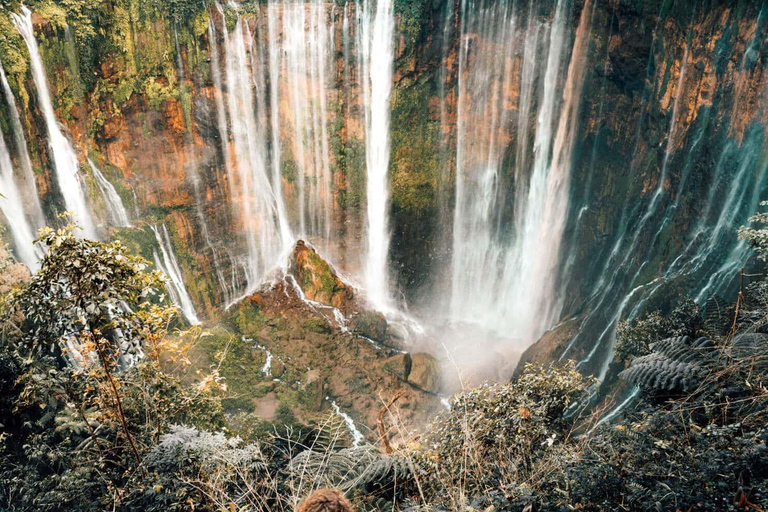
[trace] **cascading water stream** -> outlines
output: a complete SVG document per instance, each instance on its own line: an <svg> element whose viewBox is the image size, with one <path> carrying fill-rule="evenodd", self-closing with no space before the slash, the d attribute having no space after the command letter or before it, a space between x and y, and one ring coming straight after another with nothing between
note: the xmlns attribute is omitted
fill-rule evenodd
<svg viewBox="0 0 768 512"><path fill-rule="evenodd" d="M571 160L577 132L577 125L592 12L591 2L586 2L580 17L566 77L562 82L563 54L568 44L566 35L567 1L558 1L550 24L542 26L531 14L520 36L518 16L511 2L489 2L466 0L461 4L456 168L456 204L454 214L451 311L453 320L478 322L515 340L520 348L531 343L558 318L557 277L560 260L560 248L568 207ZM518 157L514 171L514 230L510 231L500 219L506 206L500 177L504 156L506 138L512 124L511 115L502 103L501 92L510 89L516 40L523 38L518 115L517 126L519 138L515 150ZM538 112L532 149L528 148L528 115L532 108L534 82L539 84ZM538 41L542 32L549 33L543 77L534 63L544 61ZM527 154L534 155L529 165Z"/></svg>
<svg viewBox="0 0 768 512"><path fill-rule="evenodd" d="M0 190L3 194L0 198L0 210L5 218L10 229L14 244L15 252L19 260L27 266L30 270L35 271L39 268L39 262L43 255L42 250L34 242L36 237L34 229L25 215L24 203L20 189L17 185L10 154L1 131L0 132Z"/></svg>
<svg viewBox="0 0 768 512"><path fill-rule="evenodd" d="M130 217L121 199L113 185L107 179L93 161L89 158L86 159L91 168L94 178L107 208L109 219L113 226L118 227L131 227Z"/></svg>
<svg viewBox="0 0 768 512"><path fill-rule="evenodd" d="M239 205L238 214L243 225L248 257L245 265L249 291L255 288L266 273L278 263L280 256L290 247L291 235L288 227L280 184L271 182L268 161L265 127L267 127L263 83L261 88L257 87L264 74L260 59L251 54L255 51L250 29L239 16L233 33L229 34L223 22L222 29L225 39L224 63L225 67L227 110L231 128L231 137L234 153L228 172L231 192L235 205ZM222 133L222 142L228 138ZM220 131L226 127L220 123ZM224 153L229 151L225 146Z"/></svg>
<svg viewBox="0 0 768 512"><path fill-rule="evenodd" d="M29 52L33 78L38 92L39 105L44 117L48 134L48 141L60 192L63 197L67 209L73 213L85 236L93 239L97 238L91 214L87 204L86 197L78 175L79 166L77 156L71 144L61 131L53 108L44 67L35 36L32 23L32 14L28 7L21 5L21 14L12 13L11 17L17 29L22 36Z"/></svg>
<svg viewBox="0 0 768 512"><path fill-rule="evenodd" d="M747 131L742 140L724 139L719 149L715 147L716 163L710 175L696 177L709 185L697 194L704 199L692 213L681 208L683 199L696 194L692 174L712 112L708 109L699 110L699 126L682 133L680 125L690 113L684 111L683 95L688 95L686 73L689 58L690 32L680 63L672 61L678 72L665 149L660 163L658 181L646 200L633 206L625 205L618 235L605 265L605 278L597 282L585 317L580 323L577 333L560 358L570 358L587 334L593 336L578 366L584 371L593 371L601 383L608 374L616 337L616 325L620 319L635 319L645 310L660 289L677 281L686 283L692 297L701 304L708 296L728 290L747 260L749 251L745 244L736 240L735 231L756 208L766 186L766 163L762 155L763 128L756 126ZM657 244L684 215L688 216L689 233L683 234L683 247L677 251L675 259L657 273L650 271L648 263L656 257ZM675 198L667 208L658 208L669 194ZM739 104L741 92L737 89L733 99L733 110ZM672 162L678 163L683 158L678 176L674 176ZM758 112L766 108L762 101L757 107ZM743 63L739 78L746 77ZM728 87L727 81L721 81L717 86ZM643 128L638 126L638 141ZM672 186L678 188L670 194Z"/></svg>
<svg viewBox="0 0 768 512"><path fill-rule="evenodd" d="M45 217L43 213L30 157L27 143L14 95L6 76L2 63L0 61L0 82L8 107L15 144L17 158L21 168L21 176L16 175L25 208L26 213L34 227L42 227L45 223Z"/></svg>
<svg viewBox="0 0 768 512"><path fill-rule="evenodd" d="M365 110L365 117L367 184L367 254L365 266L365 282L368 299L379 310L388 310L391 306L388 263L390 236L388 223L389 201L388 175L390 152L389 127L390 123L390 98L392 87L392 73L394 61L394 17L392 0L377 0L375 15L368 0L363 3L361 35L362 47L360 52L362 73L361 77Z"/></svg>
<svg viewBox="0 0 768 512"><path fill-rule="evenodd" d="M164 223L161 228L153 225L151 228L155 236L158 247L160 250L161 257L158 256L157 250L154 250L154 261L157 268L167 276L166 287L174 303L178 306L187 322L193 325L200 323L195 309L187 290L183 280L181 270L178 263L169 234Z"/></svg>

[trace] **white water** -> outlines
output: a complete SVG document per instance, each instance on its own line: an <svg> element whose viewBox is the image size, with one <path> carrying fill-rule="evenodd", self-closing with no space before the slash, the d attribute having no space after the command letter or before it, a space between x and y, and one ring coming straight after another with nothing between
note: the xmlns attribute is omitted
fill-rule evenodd
<svg viewBox="0 0 768 512"><path fill-rule="evenodd" d="M222 22L222 28L226 41L224 58L226 85L227 114L230 122L233 157L229 170L230 192L243 227L248 254L246 269L248 289L252 290L259 284L264 275L278 263L281 254L289 249L292 237L288 227L280 184L271 182L266 142L268 124L265 110L262 60L255 53L254 42L247 24L239 16L234 31L230 35Z"/></svg>
<svg viewBox="0 0 768 512"><path fill-rule="evenodd" d="M95 180L107 208L109 219L112 225L118 227L131 227L130 219L121 199L113 185L109 182L100 170L90 158L86 158L90 166Z"/></svg>
<svg viewBox="0 0 768 512"><path fill-rule="evenodd" d="M266 357L265 363L261 369L262 373L266 376L271 376L271 365L273 357L273 355L270 351L265 349Z"/></svg>
<svg viewBox="0 0 768 512"><path fill-rule="evenodd" d="M356 426L352 418L346 413L342 411L335 401L330 399L330 397L326 397L326 399L331 405L337 415L343 419L349 431L353 438L353 447L358 447L365 439L365 437Z"/></svg>
<svg viewBox="0 0 768 512"><path fill-rule="evenodd" d="M697 302L702 303L710 295L728 291L749 256L749 251L745 244L736 240L735 231L756 208L765 189L768 163L762 156L762 129L747 132L742 141L729 139L709 151L718 155L713 169L709 175L697 177L708 184L708 189L694 189L702 199L699 206L688 212L679 207L684 197L692 197L692 168L696 165L706 123L689 130L689 134L680 135L680 125L689 113L681 100L685 90L689 43L687 43L680 63L673 63L679 69L670 116L666 145L659 169L659 178L647 200L641 203L626 203L615 241L606 261L602 278L596 283L587 315L561 358L573 357L575 347L586 344L587 352L578 365L582 370L596 373L599 383L608 375L616 336L616 325L620 319L633 320L647 310L655 293L674 282L684 283ZM680 219L683 214L687 215L688 233L680 233L684 247L676 251L676 258L657 273L651 271L659 241ZM672 162L681 162L679 178L674 182ZM740 99L738 91L734 100L734 110ZM667 205L662 202L669 197L676 198ZM766 107L761 103L757 108L761 111ZM745 72L743 65L740 73L743 79ZM579 340L590 334L592 339ZM704 116L715 115L704 111ZM768 89L763 85L763 95ZM642 121L637 134L642 130Z"/></svg>
<svg viewBox="0 0 768 512"><path fill-rule="evenodd" d="M0 198L0 210L5 218L13 239L15 252L19 260L33 271L39 269L39 262L42 257L42 250L34 244L35 232L25 214L25 210L21 192L17 184L10 155L2 133L0 131L0 190L2 194Z"/></svg>
<svg viewBox="0 0 768 512"><path fill-rule="evenodd" d="M374 15L369 0L365 0L363 6L362 31L362 86L364 98L365 117L367 182L367 253L365 267L365 283L368 299L378 310L390 310L390 298L388 261L390 237L388 222L389 206L388 174L390 151L389 129L390 119L390 101L394 52L394 17L392 0L377 0Z"/></svg>
<svg viewBox="0 0 768 512"><path fill-rule="evenodd" d="M17 158L21 168L21 175L17 174L16 179L20 190L27 215L33 227L42 227L45 223L45 218L42 209L30 158L28 147L15 99L1 62L0 63L0 82L8 107L15 144Z"/></svg>
<svg viewBox="0 0 768 512"><path fill-rule="evenodd" d="M272 268L276 266L299 238L321 245L330 260L365 261L361 274L377 276L369 281L371 302L384 305L389 294L386 267L388 244L386 178L389 154L389 107L395 26L391 3L382 2L373 13L370 5L356 13L354 3L341 10L321 0L306 1L269 0L259 20L240 18L231 34L221 19L209 25L209 37L223 36L225 44L211 48L212 80L219 92L214 92L224 163L228 174L233 207L247 251L245 270L248 284L243 294L256 287ZM367 201L368 248L364 255L343 253L348 245L354 249L357 226L355 219L348 223L345 212L338 211L336 186L349 187L338 174L338 164L331 152L332 136L341 137L335 124L342 117L361 129L347 128L346 138L365 144L371 201ZM343 71L344 107L336 110L342 91L335 90L339 64L335 59L337 27L341 32L344 51ZM360 88L361 114L351 112Z"/></svg>
<svg viewBox="0 0 768 512"><path fill-rule="evenodd" d="M461 5L456 166L456 203L454 213L451 316L453 320L477 322L516 340L521 348L531 343L556 320L559 313L557 279L561 241L568 209L572 151L577 133L577 123L592 14L591 2L586 3L581 14L564 82L562 75L564 53L570 43L567 34L567 1L558 2L551 22L542 25L531 15L522 29L511 3L464 0ZM514 120L520 136L516 150L513 233L501 220L506 197L500 174L508 133ZM511 88L516 42L523 39L518 118L513 120L510 108L504 105L503 93ZM538 116L534 128L527 125L535 92L539 94ZM530 128L535 130L533 148L526 146ZM539 44L541 33L548 34L548 49ZM544 70L537 69L536 62L547 62ZM539 91L533 91L534 82L539 84Z"/></svg>
<svg viewBox="0 0 768 512"><path fill-rule="evenodd" d="M186 320L191 324L195 325L200 323L195 310L194 306L183 281L181 269L178 264L171 240L165 224L159 230L157 226L151 226L161 253L162 258L158 256L157 250L154 251L154 261L157 268L167 276L166 283L166 288L170 295L174 303L178 306Z"/></svg>
<svg viewBox="0 0 768 512"><path fill-rule="evenodd" d="M31 12L27 7L22 5L21 14L11 13L11 17L17 29L23 37L29 52L33 78L37 89L39 105L45 119L48 135L48 140L59 190L63 197L67 209L75 215L75 219L81 227L85 237L95 239L97 236L83 189L78 176L79 166L76 154L68 139L63 134L56 118L51 99L44 67L32 26Z"/></svg>

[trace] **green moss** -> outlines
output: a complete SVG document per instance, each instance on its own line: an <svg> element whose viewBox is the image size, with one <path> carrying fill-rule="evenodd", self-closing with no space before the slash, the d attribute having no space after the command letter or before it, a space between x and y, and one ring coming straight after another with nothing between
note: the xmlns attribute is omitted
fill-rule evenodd
<svg viewBox="0 0 768 512"><path fill-rule="evenodd" d="M281 176L289 183L295 183L296 179L298 175L298 168L296 162L287 158L281 161Z"/></svg>
<svg viewBox="0 0 768 512"><path fill-rule="evenodd" d="M259 384L264 382L264 375L261 370L266 357L262 351L254 350L254 343L222 329L217 329L208 332L200 338L198 347L203 350L212 365L218 369L227 386L226 396L222 403L226 412L244 411L251 412L254 408L253 400L264 396L269 390Z"/></svg>
<svg viewBox="0 0 768 512"><path fill-rule="evenodd" d="M164 102L175 97L176 93L175 88L158 82L154 77L150 77L144 85L144 91L148 105L151 110L159 111L161 108Z"/></svg>
<svg viewBox="0 0 768 512"><path fill-rule="evenodd" d="M331 332L331 328L325 320L320 318L313 318L303 322L302 327L305 331L318 333L323 334L327 334Z"/></svg>
<svg viewBox="0 0 768 512"><path fill-rule="evenodd" d="M125 104L130 100L134 93L136 84L135 79L129 77L119 81L117 86L114 90L113 97L114 104L119 106Z"/></svg>
<svg viewBox="0 0 768 512"><path fill-rule="evenodd" d="M430 81L398 89L393 102L393 132L392 141L393 151L390 178L393 206L407 214L422 215L437 207L437 182L439 174L439 152L438 137L439 123L430 118L429 100L433 92Z"/></svg>
<svg viewBox="0 0 768 512"><path fill-rule="evenodd" d="M305 289L314 288L318 292L324 294L331 295L337 291L337 281L329 264L324 260L314 251L310 251L308 258L308 265L305 266L301 275L302 284ZM318 290L314 277L319 277L320 281L320 286Z"/></svg>
<svg viewBox="0 0 768 512"><path fill-rule="evenodd" d="M233 319L240 333L246 336L255 336L261 333L262 329L266 326L266 318L261 312L261 308L254 302L250 301L246 301L239 304L233 315Z"/></svg>
<svg viewBox="0 0 768 512"><path fill-rule="evenodd" d="M341 135L344 128L344 104L342 100L338 100L331 105L334 116L330 124L329 133L331 134L330 147L335 168L335 172L343 177L336 195L336 202L341 210L350 210L360 208L364 196L365 178L365 149L363 141L355 139L347 139L346 144L343 143Z"/></svg>

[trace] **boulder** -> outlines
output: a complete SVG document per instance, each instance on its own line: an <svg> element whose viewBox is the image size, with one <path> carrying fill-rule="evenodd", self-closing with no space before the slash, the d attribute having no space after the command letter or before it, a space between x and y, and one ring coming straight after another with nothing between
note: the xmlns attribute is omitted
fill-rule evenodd
<svg viewBox="0 0 768 512"><path fill-rule="evenodd" d="M376 311L369 310L358 312L350 318L349 325L350 330L355 333L366 337L373 340L381 342L385 341L387 330L387 321L383 314Z"/></svg>
<svg viewBox="0 0 768 512"><path fill-rule="evenodd" d="M412 358L410 354L406 353L400 353L383 361L382 368L388 373L405 382L407 382L411 372L412 362Z"/></svg>
<svg viewBox="0 0 768 512"><path fill-rule="evenodd" d="M432 356L426 353L417 353L412 355L411 371L408 377L408 382L419 389L432 393L436 393L440 390L441 384L441 370L440 363Z"/></svg>

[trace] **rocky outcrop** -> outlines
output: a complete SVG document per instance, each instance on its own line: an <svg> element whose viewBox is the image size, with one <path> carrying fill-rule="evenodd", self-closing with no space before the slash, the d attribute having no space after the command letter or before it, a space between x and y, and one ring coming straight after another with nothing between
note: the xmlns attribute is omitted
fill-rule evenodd
<svg viewBox="0 0 768 512"><path fill-rule="evenodd" d="M544 333L538 341L526 349L521 355L513 374L513 379L521 375L526 365L531 364L542 366L547 366L550 362L558 360L575 334L579 324L580 319L576 318L564 322L558 326Z"/></svg>
<svg viewBox="0 0 768 512"><path fill-rule="evenodd" d="M331 410L331 400L344 412L350 414L361 430L374 429L383 400L400 395L394 407L407 427L417 427L425 424L440 407L439 400L434 394L439 386L438 373L431 359L425 353L414 356L419 363L416 375L412 370L411 355L372 342L344 327L343 320L335 317L331 306L303 299L290 274L276 279L230 309L230 318L242 339L257 346L256 350L249 350L245 357L257 359L253 365L260 369L265 363L264 350L271 354L271 375L255 375L253 389L258 389L258 378L269 382L279 404L289 407L300 421L323 420Z"/></svg>
<svg viewBox="0 0 768 512"><path fill-rule="evenodd" d="M299 240L290 256L288 271L294 277L308 299L336 308L346 315L357 309L354 289L340 278L328 262L321 257L314 248L310 247L304 241Z"/></svg>

